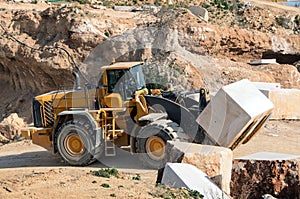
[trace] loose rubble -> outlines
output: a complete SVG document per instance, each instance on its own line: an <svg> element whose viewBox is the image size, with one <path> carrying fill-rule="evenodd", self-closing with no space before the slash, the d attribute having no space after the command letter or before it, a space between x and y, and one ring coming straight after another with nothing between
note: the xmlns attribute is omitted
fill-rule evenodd
<svg viewBox="0 0 300 199"><path fill-rule="evenodd" d="M8 140L12 140L16 138L21 135L21 128L25 127L27 125L22 118L21 118L17 115L19 114L13 113L12 114L5 118L0 124L0 141L3 142L7 142Z"/></svg>
<svg viewBox="0 0 300 199"><path fill-rule="evenodd" d="M285 154L268 153L266 152L262 153L253 154L249 156L239 158L234 160L233 165L231 187L231 195L235 198L261 198L263 195L268 194L275 196L277 198L289 198L300 199L300 156L297 156Z"/></svg>
<svg viewBox="0 0 300 199"><path fill-rule="evenodd" d="M189 189L198 191L204 198L213 199L220 198L225 199L229 199L229 198L226 194L221 191L219 187L214 184L207 176L207 175L200 170L198 169L194 166L189 164L179 163L167 163L163 174L162 180L162 184L163 184L176 188L180 188L184 187Z"/></svg>

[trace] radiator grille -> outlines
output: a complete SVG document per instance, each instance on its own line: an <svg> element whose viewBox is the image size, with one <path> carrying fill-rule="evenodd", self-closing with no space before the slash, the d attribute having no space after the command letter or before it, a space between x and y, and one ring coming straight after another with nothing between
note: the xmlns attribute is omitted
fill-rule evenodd
<svg viewBox="0 0 300 199"><path fill-rule="evenodd" d="M47 101L45 102L44 103L44 125L47 126L53 125L54 121L53 106L53 102L51 101Z"/></svg>

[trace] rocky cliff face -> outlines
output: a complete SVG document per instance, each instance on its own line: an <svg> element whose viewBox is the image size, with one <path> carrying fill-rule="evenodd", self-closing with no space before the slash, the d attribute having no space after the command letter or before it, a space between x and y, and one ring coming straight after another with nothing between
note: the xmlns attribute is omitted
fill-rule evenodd
<svg viewBox="0 0 300 199"><path fill-rule="evenodd" d="M194 41L194 45L190 46L190 50L197 53L198 49L195 47L200 46L204 49L211 55L229 57L234 61L241 61L246 62L252 59L261 58L265 54L278 53L278 55L286 55L290 54L300 56L300 39L299 35L295 34L291 31L287 30L285 31L281 29L276 32L267 32L249 28L245 29L237 25L225 26L224 24L202 23L197 22L194 16L190 15L186 15L185 17L180 17L176 24L179 30L181 30L185 37L187 36Z"/></svg>
<svg viewBox="0 0 300 199"><path fill-rule="evenodd" d="M26 10L8 10L4 9L0 12L1 18L1 23L4 29L1 29L0 62L0 66L1 72L0 77L2 81L1 86L1 111L0 116L4 117L11 112L16 112L30 120L30 110L31 98L36 95L49 91L61 88L70 88L73 84L73 79L71 73L72 67L69 58L65 52L58 48L63 48L67 51L74 57L76 62L79 63L87 56L88 52L107 37L104 33L109 32L113 22L104 20L99 22L88 16L89 13L85 12L79 8L62 6L63 7L50 7L42 11ZM117 32L122 27L118 27L113 31Z"/></svg>
<svg viewBox="0 0 300 199"><path fill-rule="evenodd" d="M0 116L5 117L10 113L15 112L30 121L30 111L31 98L38 94L64 87L72 87L73 79L71 75L72 65L67 54L59 48L63 48L73 56L75 61L83 71L89 74L89 78L95 80L95 75L99 67L110 63L113 57L118 61L131 61L144 60L147 64L145 71L148 83L158 82L165 85L169 83L180 89L197 89L202 85L214 91L223 85L245 78L255 81L281 82L284 87L299 87L300 76L295 67L288 65L264 66L254 67L247 64L250 60L260 58L267 51L292 54L298 56L300 52L300 37L290 32L286 34L282 31L271 32L248 28L244 29L237 25L217 25L217 21L204 22L183 9L169 9L158 12L119 12L111 10L100 10L94 9L87 5L43 5L44 9L10 9L4 8L0 10L0 22L4 29L0 29L0 63L1 93ZM25 8L28 4L22 4ZM28 48L25 44L33 48Z"/></svg>

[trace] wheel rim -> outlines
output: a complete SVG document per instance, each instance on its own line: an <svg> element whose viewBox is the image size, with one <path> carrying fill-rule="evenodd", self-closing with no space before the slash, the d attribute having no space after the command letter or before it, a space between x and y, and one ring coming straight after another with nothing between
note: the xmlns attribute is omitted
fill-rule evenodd
<svg viewBox="0 0 300 199"><path fill-rule="evenodd" d="M64 143L65 148L67 153L70 155L75 156L79 156L83 154L84 152L84 145L80 137L77 133L71 133L65 138Z"/></svg>
<svg viewBox="0 0 300 199"><path fill-rule="evenodd" d="M146 151L148 155L149 155L151 159L156 160L160 160L164 158L165 152L165 143L163 139L157 136L152 136L148 138L146 142Z"/></svg>

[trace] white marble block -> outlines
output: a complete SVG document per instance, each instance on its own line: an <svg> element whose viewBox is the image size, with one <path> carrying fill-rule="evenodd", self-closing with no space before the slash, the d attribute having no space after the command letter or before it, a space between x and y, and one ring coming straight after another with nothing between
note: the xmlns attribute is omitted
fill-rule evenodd
<svg viewBox="0 0 300 199"><path fill-rule="evenodd" d="M273 108L273 103L248 80L246 79L230 84L221 88L211 100L210 102L197 119L197 121L207 133L211 140L217 145L234 149L239 145L248 141L265 123L271 115Z"/></svg>

